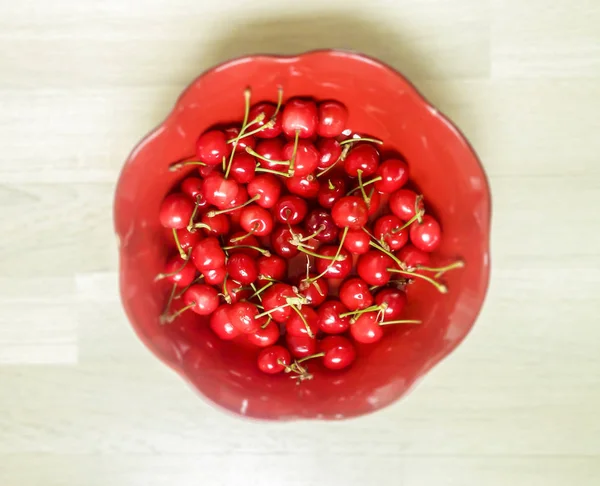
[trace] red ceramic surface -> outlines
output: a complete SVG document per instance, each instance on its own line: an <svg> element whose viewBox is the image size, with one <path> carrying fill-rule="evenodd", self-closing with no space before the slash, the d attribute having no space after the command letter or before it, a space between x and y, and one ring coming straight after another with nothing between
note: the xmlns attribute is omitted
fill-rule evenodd
<svg viewBox="0 0 600 486"><path fill-rule="evenodd" d="M285 420L304 418L340 419L368 413L389 405L408 391L414 383L458 345L473 326L484 299L489 277L490 195L484 172L473 150L458 130L420 95L410 83L397 72L376 60L351 52L319 51L292 57L252 56L227 62L199 76L181 96L167 119L137 146L125 164L116 191L114 218L120 245L120 284L123 306L138 336L153 353L183 376L206 398L232 412L255 418ZM448 294L442 295L430 286L417 283L409 287L406 318L421 318L425 323L410 329L390 325L383 340L374 345L358 347L358 360L345 372L331 372L312 364L313 380L298 385L286 375L270 376L261 373L255 364L256 349L235 346L216 337L201 317L188 313L169 326L161 326L158 319L169 293L169 285L152 282L167 257L169 239L158 222L159 203L183 174L168 172L168 164L194 153L194 144L199 134L214 124L243 118L243 89L251 86L253 101L276 99L276 85L282 85L286 99L293 96L312 96L318 100L338 99L349 108L349 128L384 140L387 146L402 153L409 163L413 182L425 195L428 206L441 221L444 237L438 260L460 257L466 261L466 268L447 273Z"/></svg>

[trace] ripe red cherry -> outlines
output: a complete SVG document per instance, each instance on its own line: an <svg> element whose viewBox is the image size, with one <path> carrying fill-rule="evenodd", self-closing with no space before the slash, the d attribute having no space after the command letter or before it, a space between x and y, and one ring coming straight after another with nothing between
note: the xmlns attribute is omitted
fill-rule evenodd
<svg viewBox="0 0 600 486"><path fill-rule="evenodd" d="M318 120L317 106L313 101L300 99L291 99L287 102L283 111L282 120L282 129L286 136L293 139L298 131L300 138L307 138L312 137L315 133L317 128Z"/></svg>
<svg viewBox="0 0 600 486"><path fill-rule="evenodd" d="M326 353L323 357L323 365L327 368L333 370L341 370L351 365L356 358L356 352L352 343L346 338L342 336L328 336L320 341L319 346L320 351Z"/></svg>
<svg viewBox="0 0 600 486"><path fill-rule="evenodd" d="M307 335L294 336L286 333L286 345L290 352L293 357L299 359L310 356L316 354L317 348L317 343L316 339L311 337Z"/></svg>
<svg viewBox="0 0 600 486"><path fill-rule="evenodd" d="M367 204L368 210L368 216L371 216L375 214L379 209L381 205L381 195L378 191L373 191L371 195L370 191L368 194L370 194L369 203Z"/></svg>
<svg viewBox="0 0 600 486"><path fill-rule="evenodd" d="M231 279L227 279L224 283L223 288L223 294L226 296L225 299L227 303L235 304L236 303L243 300L247 300L251 296L251 291L244 287L243 287L241 283L236 282Z"/></svg>
<svg viewBox="0 0 600 486"><path fill-rule="evenodd" d="M210 227L211 229L206 231L211 235L214 236L224 235L230 232L230 222L229 218L227 214L218 214L214 216L209 216L210 211L214 210L215 208L209 206L207 213L203 214L201 218L201 223Z"/></svg>
<svg viewBox="0 0 600 486"><path fill-rule="evenodd" d="M330 212L337 226L342 228L347 227L351 229L359 229L365 226L368 220L368 209L363 199L356 196L345 196L337 201Z"/></svg>
<svg viewBox="0 0 600 486"><path fill-rule="evenodd" d="M184 304L187 306L192 306L191 310L200 315L210 315L216 310L219 305L219 298L218 293L212 286L201 284L195 284L190 287L184 292L183 297Z"/></svg>
<svg viewBox="0 0 600 486"><path fill-rule="evenodd" d="M322 242L332 242L336 240L338 236L339 230L334 221L330 213L327 211L319 209L315 209L309 213L305 221L305 228L309 235L315 234L314 240L315 239Z"/></svg>
<svg viewBox="0 0 600 486"><path fill-rule="evenodd" d="M189 250L195 246L201 239L201 233L197 231L191 232L184 228L176 230L176 231L179 244L183 252L187 254Z"/></svg>
<svg viewBox="0 0 600 486"><path fill-rule="evenodd" d="M257 359L258 367L262 372L269 374L276 374L282 372L285 368L291 364L291 357L289 351L283 347L278 345L274 345L263 349L259 354Z"/></svg>
<svg viewBox="0 0 600 486"><path fill-rule="evenodd" d="M184 179L181 183L181 191L195 201L197 197L202 198L198 201L198 205L200 208L204 200L204 207L207 203L204 198L203 179L196 177L191 176Z"/></svg>
<svg viewBox="0 0 600 486"><path fill-rule="evenodd" d="M324 208L328 209L332 208L336 201L343 197L346 192L346 185L344 179L339 177L331 177L326 181L324 181L318 195L318 203Z"/></svg>
<svg viewBox="0 0 600 486"><path fill-rule="evenodd" d="M212 172L204 181L204 196L208 203L215 206L220 209L226 208L235 198L238 193L239 187L238 183L231 179L225 179L223 175L217 172Z"/></svg>
<svg viewBox="0 0 600 486"><path fill-rule="evenodd" d="M284 143L279 139L269 139L260 141L256 147L255 151L263 157L271 161L279 162L284 161L283 150ZM271 163L262 159L258 159L258 163L263 167L274 170L281 171L281 165L275 163Z"/></svg>
<svg viewBox="0 0 600 486"><path fill-rule="evenodd" d="M201 177L204 178L211 174L215 169L218 166L212 165L206 165L204 166L198 166L198 172Z"/></svg>
<svg viewBox="0 0 600 486"><path fill-rule="evenodd" d="M230 256L227 263L227 271L231 278L241 284L248 285L256 281L258 274L258 269L255 260L249 255L242 253L237 253Z"/></svg>
<svg viewBox="0 0 600 486"><path fill-rule="evenodd" d="M369 144L362 143L350 150L344 161L344 169L347 174L352 177L357 177L360 169L362 172L362 177L367 177L373 175L377 170L379 163L379 153L375 147Z"/></svg>
<svg viewBox="0 0 600 486"><path fill-rule="evenodd" d="M387 159L378 168L375 175L381 177L382 179L374 183L375 189L382 193L389 194L399 189L408 182L409 175L408 166L404 161L397 159Z"/></svg>
<svg viewBox="0 0 600 486"><path fill-rule="evenodd" d="M263 286L267 284L268 280L261 279L261 277L277 280L282 280L286 278L287 274L287 261L276 255L271 255L269 256L262 256L257 260L257 264L259 277L259 285Z"/></svg>
<svg viewBox="0 0 600 486"><path fill-rule="evenodd" d="M352 230L349 230L344 241L343 247L347 250L353 254L363 254L369 251L370 247L370 236L366 232L361 229L356 229Z"/></svg>
<svg viewBox="0 0 600 486"><path fill-rule="evenodd" d="M273 311L268 314L275 321L281 323L285 322L293 312L289 306L274 310L273 309L278 308L287 304L286 299L296 297L293 287L287 284L282 284L278 283L264 291L262 302L265 311Z"/></svg>
<svg viewBox="0 0 600 486"><path fill-rule="evenodd" d="M322 278L309 282L304 278L299 281L298 286L300 295L303 295L308 301L308 305L315 307L324 302L327 297L329 290L329 286L326 279ZM309 278L314 278L317 274L309 274Z"/></svg>
<svg viewBox="0 0 600 486"><path fill-rule="evenodd" d="M255 158L246 152L236 154L233 158L230 170L231 177L239 184L247 184L255 177L256 162Z"/></svg>
<svg viewBox="0 0 600 486"><path fill-rule="evenodd" d="M369 289L369 285L365 281L360 278L351 278L342 284L339 290L339 297L342 303L350 310L358 310L366 308L372 305L373 301L373 297Z"/></svg>
<svg viewBox="0 0 600 486"><path fill-rule="evenodd" d="M223 267L225 266L225 254L222 249L218 239L214 237L207 237L199 242L194 248L192 252L192 260L197 269L202 272Z"/></svg>
<svg viewBox="0 0 600 486"><path fill-rule="evenodd" d="M390 279L390 272L386 269L394 267L394 262L388 255L376 250L372 250L359 257L357 265L357 273L367 284L380 286L386 284Z"/></svg>
<svg viewBox="0 0 600 486"><path fill-rule="evenodd" d="M404 263L409 269L413 269L419 266L430 266L430 257L429 253L420 250L416 248L412 245L408 244L401 249L397 254L398 259Z"/></svg>
<svg viewBox="0 0 600 486"><path fill-rule="evenodd" d="M331 300L322 304L319 308L317 312L319 319L319 327L321 331L327 334L340 334L346 331L350 324L350 316L340 317L340 315L348 312L348 308L339 301L335 300Z"/></svg>
<svg viewBox="0 0 600 486"><path fill-rule="evenodd" d="M350 333L354 340L360 343L371 344L380 340L383 336L383 328L379 325L376 312L369 312L360 315L350 327Z"/></svg>
<svg viewBox="0 0 600 486"><path fill-rule="evenodd" d="M239 301L229 307L228 314L232 325L240 332L244 334L248 334L256 332L260 326L260 320L255 317L259 313L256 305L249 302Z"/></svg>
<svg viewBox="0 0 600 486"><path fill-rule="evenodd" d="M256 200L256 204L264 208L271 208L278 202L281 191L281 185L278 179L274 175L266 173L256 176L247 186L248 195L252 198L258 195L261 197Z"/></svg>
<svg viewBox="0 0 600 486"><path fill-rule="evenodd" d="M225 267L221 267L217 268L212 268L208 270L203 271L202 274L204 278L205 283L212 285L221 285L225 279L226 271Z"/></svg>
<svg viewBox="0 0 600 486"><path fill-rule="evenodd" d="M405 224L395 215L391 214L380 217L376 221L373 228L373 234L377 239L386 243L390 250L396 251L403 247L408 241L408 228L401 231L397 231Z"/></svg>
<svg viewBox="0 0 600 486"><path fill-rule="evenodd" d="M279 326L271 320L265 327L259 327L255 332L247 334L247 340L251 343L259 347L266 347L274 345L280 337L280 333Z"/></svg>
<svg viewBox="0 0 600 486"><path fill-rule="evenodd" d="M344 105L336 101L324 101L318 105L318 121L317 132L320 137L337 137L345 130L348 118L348 111Z"/></svg>
<svg viewBox="0 0 600 486"><path fill-rule="evenodd" d="M318 321L318 315L311 307L303 306L300 312L304 318L306 325L300 315L293 310L289 318L286 323L286 333L292 336L296 336L309 335L316 336L319 328ZM310 334L307 328L306 323L310 330Z"/></svg>
<svg viewBox="0 0 600 486"><path fill-rule="evenodd" d="M226 304L219 306L210 319L210 326L214 333L220 338L224 340L231 340L241 334L231 323L228 313L229 305Z"/></svg>
<svg viewBox="0 0 600 486"><path fill-rule="evenodd" d="M415 210L423 210L424 207L422 199L418 199L418 195L413 191L406 189L401 189L393 193L392 193L388 201L390 210L403 221L407 221L414 217L416 214Z"/></svg>
<svg viewBox="0 0 600 486"><path fill-rule="evenodd" d="M176 284L180 287L185 287L192 283L196 276L196 269L191 262L182 260L180 256L178 255L170 258L165 265L164 274L169 276L165 278L170 282Z"/></svg>
<svg viewBox="0 0 600 486"><path fill-rule="evenodd" d="M344 278L349 274L352 269L352 259L350 253L342 247L340 254L345 259L336 261L318 258L315 259L316 268L319 275L323 274L324 278L340 279ZM318 253L321 255L333 257L338 252L338 247L334 246L324 246L319 248Z"/></svg>
<svg viewBox="0 0 600 486"><path fill-rule="evenodd" d="M277 226L271 234L271 245L274 252L278 255L287 259L289 259L297 255L299 251L296 245L292 243L293 237L292 231L294 234L301 234L299 227L292 227L291 231L287 226Z"/></svg>
<svg viewBox="0 0 600 486"><path fill-rule="evenodd" d="M227 142L227 138L224 132L217 130L209 130L201 135L196 142L196 157L203 162L210 165L217 165L222 163L222 159L230 154L232 147Z"/></svg>
<svg viewBox="0 0 600 486"><path fill-rule="evenodd" d="M327 168L333 165L340 157L342 152L342 148L338 141L332 138L322 138L317 141L316 147L319 153L318 169L322 170Z"/></svg>
<svg viewBox="0 0 600 486"><path fill-rule="evenodd" d="M285 179L285 183L288 190L290 192L306 199L312 199L317 197L320 189L320 185L318 179L312 174L302 176L293 176Z"/></svg>
<svg viewBox="0 0 600 486"><path fill-rule="evenodd" d="M167 196L165 198L162 202L159 211L159 218L162 226L167 228L176 229L186 228L194 210L194 202L186 195L182 193L175 193Z"/></svg>
<svg viewBox="0 0 600 486"><path fill-rule="evenodd" d="M252 204L243 208L240 217L240 226L245 230L252 233L257 236L265 236L270 234L273 228L273 220L271 214L266 209L254 204Z"/></svg>
<svg viewBox="0 0 600 486"><path fill-rule="evenodd" d="M401 318L402 313L405 307L407 300L406 294L401 290L393 288L385 288L378 292L375 297L375 302L378 306L384 303L388 305L387 306L383 313L383 319L381 320L388 321L397 320Z"/></svg>
<svg viewBox="0 0 600 486"><path fill-rule="evenodd" d="M256 237L252 235L242 232L236 232L229 235L226 246L229 247L240 247L228 250L230 255L233 255L237 253L243 253L255 259L260 256L260 252L251 248L245 248L245 246L252 246L260 248L261 245Z"/></svg>
<svg viewBox="0 0 600 486"><path fill-rule="evenodd" d="M293 174L297 176L302 176L310 174L316 170L319 161L320 155L313 143L307 140L299 140L294 161ZM283 150L284 160L291 160L293 156L295 143L291 141L284 146Z"/></svg>
<svg viewBox="0 0 600 486"><path fill-rule="evenodd" d="M239 153L245 152L246 148L249 147L252 149L254 149L256 145L256 140L254 136L248 135L238 140L238 142L235 147L235 151ZM234 145L233 140L239 136L240 130L238 127L230 127L223 130L232 148Z"/></svg>
<svg viewBox="0 0 600 486"><path fill-rule="evenodd" d="M248 120L253 122L261 113L265 115L262 120L251 125L250 130L254 130L258 128L263 127L271 121L276 111L276 105L269 103L264 102L254 105L250 110ZM259 138L269 139L274 138L281 134L282 130L281 121L281 113L278 113L273 121L274 123L256 133L255 136Z"/></svg>
<svg viewBox="0 0 600 486"><path fill-rule="evenodd" d="M277 221L281 223L288 223L292 225L295 225L301 222L307 214L308 208L306 201L297 196L287 195L278 200L273 208L273 213Z"/></svg>
<svg viewBox="0 0 600 486"><path fill-rule="evenodd" d="M441 242L441 229L439 224L431 215L423 215L421 223L415 221L410 227L410 240L415 247L423 251L432 252L438 248Z"/></svg>
<svg viewBox="0 0 600 486"><path fill-rule="evenodd" d="M229 209L230 211L226 213L231 222L239 226L239 222L241 215L241 206L248 201L248 194L245 186L241 185L236 196L224 209Z"/></svg>

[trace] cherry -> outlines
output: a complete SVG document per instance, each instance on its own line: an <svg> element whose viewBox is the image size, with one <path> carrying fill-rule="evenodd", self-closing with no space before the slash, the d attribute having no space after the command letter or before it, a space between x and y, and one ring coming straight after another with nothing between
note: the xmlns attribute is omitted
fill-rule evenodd
<svg viewBox="0 0 600 486"><path fill-rule="evenodd" d="M370 247L370 236L366 232L361 229L352 229L354 230L349 230L344 241L344 248L353 254L363 254L369 251Z"/></svg>
<svg viewBox="0 0 600 486"><path fill-rule="evenodd" d="M317 141L316 147L319 152L319 159L317 169L323 170L330 167L336 163L342 154L342 148L338 141L333 138L323 138Z"/></svg>
<svg viewBox="0 0 600 486"><path fill-rule="evenodd" d="M398 190L408 182L409 175L408 166L404 161L397 159L387 159L377 168L376 175L381 178L381 179L374 183L374 186L377 191L388 194Z"/></svg>
<svg viewBox="0 0 600 486"><path fill-rule="evenodd" d="M375 214L379 209L381 205L381 195L378 191L373 191L370 195L369 200L367 204L368 210L368 216L371 216Z"/></svg>
<svg viewBox="0 0 600 486"><path fill-rule="evenodd" d="M235 304L236 303L243 300L247 300L251 296L251 291L244 287L243 287L241 283L238 283L231 279L226 279L228 280L224 280L223 289L223 294L226 296L225 299L227 303Z"/></svg>
<svg viewBox="0 0 600 486"><path fill-rule="evenodd" d="M408 228L398 231L405 224L395 215L391 214L380 217L376 221L373 228L373 233L376 238L382 242L384 242L391 251L396 251L403 247L408 241Z"/></svg>
<svg viewBox="0 0 600 486"><path fill-rule="evenodd" d="M191 232L184 228L176 230L177 239L180 247L183 251L186 255L201 239L201 234L196 231Z"/></svg>
<svg viewBox="0 0 600 486"><path fill-rule="evenodd" d="M277 163L271 163L266 160L277 162L284 161L283 150L284 143L279 139L269 139L260 141L256 147L255 152L267 160L258 159L260 165L265 168L273 170L280 171L282 166Z"/></svg>
<svg viewBox="0 0 600 486"><path fill-rule="evenodd" d="M199 166L198 169L198 173L199 173L201 177L205 178L206 177L210 174L214 172L214 171L217 166L215 165L205 165L203 166Z"/></svg>
<svg viewBox="0 0 600 486"><path fill-rule="evenodd" d="M230 230L230 222L229 217L225 214L218 214L214 216L211 216L210 213L214 208L209 208L208 207L209 211L201 216L201 225L208 227L207 232L211 235L215 236L227 234Z"/></svg>
<svg viewBox="0 0 600 486"><path fill-rule="evenodd" d="M247 334L247 340L251 343L259 347L266 347L274 345L280 337L280 333L279 326L272 321L265 325L267 326L262 326L252 333Z"/></svg>
<svg viewBox="0 0 600 486"><path fill-rule="evenodd" d="M247 334L256 332L260 327L259 319L257 318L258 312L256 305L249 302L239 301L229 307L228 314L231 323L240 333Z"/></svg>
<svg viewBox="0 0 600 486"><path fill-rule="evenodd" d="M397 254L398 259L404 263L408 269L413 269L419 266L429 266L430 262L430 257L429 253L423 251L416 248L412 245L408 244L401 249Z"/></svg>
<svg viewBox="0 0 600 486"><path fill-rule="evenodd" d="M317 132L320 137L337 137L345 130L348 119L348 110L344 105L336 101L324 101L318 105L318 120Z"/></svg>
<svg viewBox="0 0 600 486"><path fill-rule="evenodd" d="M373 301L373 297L369 289L369 285L365 281L360 278L352 278L345 281L341 286L339 290L339 297L342 303L351 311L364 309L372 305Z"/></svg>
<svg viewBox="0 0 600 486"><path fill-rule="evenodd" d="M299 252L297 244L292 243L295 234L301 234L299 228L295 227L291 229L286 226L277 226L271 235L271 244L273 251L282 257L289 259L297 255Z"/></svg>
<svg viewBox="0 0 600 486"><path fill-rule="evenodd" d="M273 174L262 174L255 177L247 186L248 195L252 198L260 196L255 203L264 208L271 208L276 204L279 198L281 190L281 185L278 179Z"/></svg>
<svg viewBox="0 0 600 486"><path fill-rule="evenodd" d="M211 286L203 284L196 284L191 286L184 292L183 297L184 304L197 314L202 315L210 315L216 310L219 305L219 301L218 292Z"/></svg>
<svg viewBox="0 0 600 486"><path fill-rule="evenodd" d="M282 223L288 223L292 225L296 225L303 220L307 213L308 209L307 203L300 197L292 195L287 195L278 200L274 206L273 211L276 220Z"/></svg>
<svg viewBox="0 0 600 486"><path fill-rule="evenodd" d="M271 214L265 209L255 204L252 204L243 208L240 217L240 225L244 230L257 236L266 236L270 234L273 228L273 220Z"/></svg>
<svg viewBox="0 0 600 486"><path fill-rule="evenodd" d="M204 196L208 203L215 206L220 209L226 208L234 200L238 193L239 189L238 183L230 179L225 179L223 175L217 172L212 172L204 181Z"/></svg>
<svg viewBox="0 0 600 486"><path fill-rule="evenodd" d="M202 274L206 283L210 285L221 285L224 281L227 272L226 271L225 267L219 267L217 268L213 268L203 271Z"/></svg>
<svg viewBox="0 0 600 486"><path fill-rule="evenodd" d="M258 138L269 139L274 138L280 135L282 131L281 120L281 116L280 112L275 115L277 107L273 104L264 102L255 105L250 109L249 116L250 121L254 120L262 114L264 115L261 121L253 123L249 128L253 131L258 128L262 129L254 134ZM268 123L269 125L265 127Z"/></svg>
<svg viewBox="0 0 600 486"><path fill-rule="evenodd" d="M246 135L238 140L237 145L233 141L240 135L240 129L237 127L230 127L223 130L232 148L235 144L235 152L245 152L248 147L254 149L256 145L256 140L254 136L250 135Z"/></svg>
<svg viewBox="0 0 600 486"><path fill-rule="evenodd" d="M316 268L319 274L326 278L341 279L346 277L352 269L352 259L350 254L346 249L342 248L338 255L344 259L335 261L319 258L315 259ZM338 251L338 247L334 246L324 246L319 248L319 254L324 256L331 257L335 256Z"/></svg>
<svg viewBox="0 0 600 486"><path fill-rule="evenodd" d="M240 335L240 333L232 324L228 314L229 305L225 304L217 308L210 318L210 326L214 333L220 338L224 340L230 340Z"/></svg>
<svg viewBox="0 0 600 486"><path fill-rule="evenodd" d="M305 227L307 232L312 235L315 234L314 238L318 241L325 242L332 242L337 239L339 231L330 213L327 211L319 209L315 209L309 213L305 221Z"/></svg>
<svg viewBox="0 0 600 486"><path fill-rule="evenodd" d="M266 279L279 280L283 280L287 275L287 261L276 255L272 255L270 256L261 256L257 261L259 277L258 283L262 286L270 281Z"/></svg>
<svg viewBox="0 0 600 486"><path fill-rule="evenodd" d="M350 333L354 340L360 343L371 344L380 340L383 336L383 328L379 325L377 312L369 312L360 315L350 327Z"/></svg>
<svg viewBox="0 0 600 486"><path fill-rule="evenodd" d="M295 98L288 101L285 106L282 117L282 127L284 134L290 138L294 138L297 132L300 138L308 138L314 135L317 128L318 120L317 105L312 101Z"/></svg>
<svg viewBox="0 0 600 486"><path fill-rule="evenodd" d="M231 146L227 144L227 138L224 132L217 130L209 130L201 135L196 142L196 157L201 161L209 165L217 165L222 163L223 157L227 157L231 151Z"/></svg>
<svg viewBox="0 0 600 486"><path fill-rule="evenodd" d="M356 146L350 150L344 161L344 169L347 174L352 177L357 177L359 172L362 171L362 177L367 177L375 173L379 164L379 153L373 145L364 143Z"/></svg>
<svg viewBox="0 0 600 486"><path fill-rule="evenodd" d="M248 285L256 281L258 274L258 269L255 260L249 255L242 253L238 253L230 256L227 263L227 271L231 278L241 284Z"/></svg>
<svg viewBox="0 0 600 486"><path fill-rule="evenodd" d="M156 280L166 279L170 282L180 287L185 287L191 284L194 280L196 276L196 268L190 264L188 260L184 260L178 255L170 258L166 263L164 273L157 275Z"/></svg>
<svg viewBox="0 0 600 486"><path fill-rule="evenodd" d="M401 189L391 194L388 203L390 210L403 221L408 221L416 216L416 211L423 210L424 208L422 199L413 191L406 189Z"/></svg>
<svg viewBox="0 0 600 486"><path fill-rule="evenodd" d="M285 183L288 190L290 192L306 199L312 199L318 197L320 186L318 179L312 174L302 176L294 176L286 178Z"/></svg>
<svg viewBox="0 0 600 486"><path fill-rule="evenodd" d="M357 265L357 273L367 284L380 286L386 284L390 279L390 274L387 269L394 266L394 261L387 255L380 251L370 250L370 251L360 256Z"/></svg>
<svg viewBox="0 0 600 486"><path fill-rule="evenodd" d="M294 162L293 175L298 176L304 176L312 173L318 166L320 155L313 143L307 140L298 140ZM292 140L283 147L283 155L285 160L291 160L294 154L294 148L296 144Z"/></svg>
<svg viewBox="0 0 600 486"><path fill-rule="evenodd" d="M217 269L225 266L225 254L223 251L217 238L213 237L207 237L199 242L194 248L192 252L192 260L197 269L202 272L213 269Z"/></svg>
<svg viewBox="0 0 600 486"><path fill-rule="evenodd" d="M185 179L181 182L181 191L185 194L189 196L192 200L197 202L198 207L202 207L208 204L205 199L204 196L203 180L197 177L190 176ZM196 201L199 196L200 201Z"/></svg>
<svg viewBox="0 0 600 486"><path fill-rule="evenodd" d="M375 303L378 305L387 304L383 312L383 320L388 321L395 320L400 318L406 304L407 300L406 294L401 290L393 288L385 288L378 292L375 297Z"/></svg>
<svg viewBox="0 0 600 486"><path fill-rule="evenodd" d="M424 215L421 222L415 221L410 227L410 240L415 247L423 251L432 252L440 246L441 240L441 229L439 224L431 215Z"/></svg>
<svg viewBox="0 0 600 486"><path fill-rule="evenodd" d="M319 317L319 327L322 332L329 334L340 334L346 331L350 324L350 317L340 317L340 315L348 312L348 308L339 301L337 300L331 300L322 304L318 309L317 313Z"/></svg>
<svg viewBox="0 0 600 486"><path fill-rule="evenodd" d="M286 345L292 356L298 359L304 358L312 355L316 353L317 349L317 342L315 338L312 338L306 334L297 336L286 334Z"/></svg>
<svg viewBox="0 0 600 486"><path fill-rule="evenodd" d="M254 249L247 247L254 247L258 248L261 246L257 238L253 235L241 232L235 232L228 237L226 246L229 250L229 254L233 255L237 253L243 253L253 258L260 256L260 252Z"/></svg>
<svg viewBox="0 0 600 486"><path fill-rule="evenodd" d="M234 181L240 184L247 184L255 177L256 161L253 156L245 152L239 153L234 156L231 165L230 174Z"/></svg>
<svg viewBox="0 0 600 486"><path fill-rule="evenodd" d="M323 357L323 365L327 368L333 370L341 370L351 365L356 358L356 352L354 347L350 340L342 336L327 336L320 341L319 346L320 351L325 353Z"/></svg>
<svg viewBox="0 0 600 486"><path fill-rule="evenodd" d="M290 306L281 307L287 305L287 298L295 298L297 297L293 287L287 284L277 283L266 290L262 295L262 304L264 307L265 311L270 311L269 316L275 321L281 323L285 322L289 317L292 311Z"/></svg>
<svg viewBox="0 0 600 486"><path fill-rule="evenodd" d="M331 213L335 223L340 227L348 227L351 229L359 229L365 226L368 220L368 209L363 199L356 196L345 196L337 201L332 208Z"/></svg>
<svg viewBox="0 0 600 486"><path fill-rule="evenodd" d="M275 345L263 349L259 354L257 360L259 369L263 372L269 374L276 374L281 372L291 364L291 355L287 349L279 345Z"/></svg>
<svg viewBox="0 0 600 486"><path fill-rule="evenodd" d="M318 201L321 206L326 209L332 208L336 201L343 197L346 191L346 185L344 179L339 177L330 177L327 181L323 183L318 195Z"/></svg>
<svg viewBox="0 0 600 486"><path fill-rule="evenodd" d="M228 216L232 223L239 226L239 222L241 215L241 210L248 201L249 200L247 191L245 186L241 185L235 198L221 211Z"/></svg>
<svg viewBox="0 0 600 486"><path fill-rule="evenodd" d="M194 211L194 203L188 196L182 193L174 193L165 197L161 204L159 211L159 218L162 226L167 228L178 229L186 228Z"/></svg>
<svg viewBox="0 0 600 486"><path fill-rule="evenodd" d="M307 335L314 338L319 329L318 316L316 312L310 307L303 306L302 309L292 312L286 323L286 334L293 336L300 336Z"/></svg>
<svg viewBox="0 0 600 486"><path fill-rule="evenodd" d="M326 279L322 278L314 280L301 279L298 284L300 295L304 296L308 302L307 305L315 307L324 302L327 297L329 290L329 286ZM309 279L315 278L317 274L309 274Z"/></svg>

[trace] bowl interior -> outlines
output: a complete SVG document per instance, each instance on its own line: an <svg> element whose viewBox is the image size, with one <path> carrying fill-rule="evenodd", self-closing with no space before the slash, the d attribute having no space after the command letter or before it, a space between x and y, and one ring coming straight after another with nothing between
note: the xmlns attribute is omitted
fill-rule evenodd
<svg viewBox="0 0 600 486"><path fill-rule="evenodd" d="M463 136L416 92L398 73L383 64L357 54L335 51L320 51L296 57L255 56L226 63L202 75L184 92L166 121L134 150L123 169L115 200L115 220L121 251L121 290L124 307L138 335L154 353L188 379L208 399L236 413L263 419L340 418L363 414L385 406L403 395L413 383L464 339L475 320L485 296L489 272L488 249L490 216L489 189L479 162ZM447 273L448 294L442 295L429 285L418 282L408 287L407 318L422 318L424 324L407 328L388 326L385 339L374 345L359 347L359 358L348 371L331 373L312 365L315 378L298 386L286 376L265 376L255 366L256 349L221 341L198 316L186 315L168 327L157 323L171 286L153 283L171 249L171 240L157 222L159 203L183 175L167 171L169 163L194 154L194 143L199 134L214 124L243 118L243 89L250 85L253 101L276 99L276 85L283 86L285 97L300 96L340 100L349 108L349 126L353 131L384 139L387 147L401 153L408 161L413 182L425 194L427 206L440 219L444 237L437 264L461 257L468 263L464 269Z"/></svg>

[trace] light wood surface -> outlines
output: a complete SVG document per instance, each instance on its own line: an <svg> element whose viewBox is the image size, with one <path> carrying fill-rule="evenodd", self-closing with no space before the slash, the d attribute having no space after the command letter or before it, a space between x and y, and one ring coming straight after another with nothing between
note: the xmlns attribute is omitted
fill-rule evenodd
<svg viewBox="0 0 600 486"><path fill-rule="evenodd" d="M310 485L447 486L588 486L600 484L600 95L600 4L595 0L381 0L375 1L341 0L289 2L261 0L148 0L144 1L0 0L0 457L0 486ZM166 115L181 89L204 68L230 57L253 52L291 53L327 46L352 48L377 56L403 71L470 139L485 164L493 192L492 280L484 311L468 340L448 359L435 369L406 400L371 416L341 423L264 424L242 421L214 410L144 349L127 324L117 297L117 258L111 218L112 193L121 164L134 144Z"/></svg>

